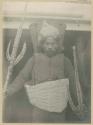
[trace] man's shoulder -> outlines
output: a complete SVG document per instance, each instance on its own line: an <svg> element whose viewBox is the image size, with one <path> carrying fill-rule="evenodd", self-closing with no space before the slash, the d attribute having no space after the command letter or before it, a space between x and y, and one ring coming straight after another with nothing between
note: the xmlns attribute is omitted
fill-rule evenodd
<svg viewBox="0 0 93 125"><path fill-rule="evenodd" d="M38 60L45 59L47 56L43 53L35 53L33 56L34 59Z"/></svg>
<svg viewBox="0 0 93 125"><path fill-rule="evenodd" d="M56 55L56 58L64 60L62 59L64 59L65 62L70 62L70 60L66 55L65 57L64 53L63 53Z"/></svg>
<svg viewBox="0 0 93 125"><path fill-rule="evenodd" d="M29 63L34 61L35 60L39 60L46 57L44 54L40 53L36 53L34 54L30 57L28 63L29 61Z"/></svg>

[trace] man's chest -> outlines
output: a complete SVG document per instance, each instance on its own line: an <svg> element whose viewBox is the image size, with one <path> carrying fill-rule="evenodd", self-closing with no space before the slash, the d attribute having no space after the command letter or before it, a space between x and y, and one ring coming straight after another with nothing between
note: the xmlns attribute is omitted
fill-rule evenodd
<svg viewBox="0 0 93 125"><path fill-rule="evenodd" d="M32 79L33 77L36 81L40 81L53 80L60 79L64 78L64 60L63 56L57 56L50 58L48 58L44 56L40 56L34 59L34 63L32 71Z"/></svg>

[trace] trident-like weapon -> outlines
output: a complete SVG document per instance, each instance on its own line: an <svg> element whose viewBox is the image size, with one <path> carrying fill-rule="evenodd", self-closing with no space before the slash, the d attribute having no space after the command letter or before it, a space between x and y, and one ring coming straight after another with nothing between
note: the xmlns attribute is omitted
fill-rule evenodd
<svg viewBox="0 0 93 125"><path fill-rule="evenodd" d="M10 78L12 74L14 66L19 63L19 62L23 57L26 51L26 43L24 43L23 47L19 55L17 57L17 52L20 41L21 36L22 34L23 26L25 18L27 6L27 3L25 6L24 13L25 11L23 18L22 17L22 22L19 27L17 31L17 33L15 38L13 47L11 55L10 56L9 52L11 41L9 42L8 47L6 52L6 56L9 62L8 70L5 83L4 86L4 92L6 92L7 87L10 80Z"/></svg>
<svg viewBox="0 0 93 125"><path fill-rule="evenodd" d="M69 95L69 102L71 107L73 111L77 111L78 110L82 111L83 105L83 97L81 88L79 80L78 69L77 64L76 53L76 49L74 45L73 47L73 52L74 60L75 74L75 80L76 86L77 96L78 104L76 107L74 104L71 97L70 92Z"/></svg>

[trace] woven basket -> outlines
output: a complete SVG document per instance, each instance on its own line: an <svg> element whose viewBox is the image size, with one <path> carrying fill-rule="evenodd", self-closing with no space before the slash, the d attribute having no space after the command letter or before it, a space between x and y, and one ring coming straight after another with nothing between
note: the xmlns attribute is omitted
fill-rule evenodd
<svg viewBox="0 0 93 125"><path fill-rule="evenodd" d="M62 80L50 81L38 84L33 86L27 85L25 85L26 90L30 103L39 108L50 112L61 112L66 108L68 100L68 91L69 83L68 79L60 79Z"/></svg>

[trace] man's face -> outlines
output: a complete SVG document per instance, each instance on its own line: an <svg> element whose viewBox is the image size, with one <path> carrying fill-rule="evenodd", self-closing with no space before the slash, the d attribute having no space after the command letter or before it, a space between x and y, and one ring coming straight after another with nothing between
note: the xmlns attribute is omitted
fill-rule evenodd
<svg viewBox="0 0 93 125"><path fill-rule="evenodd" d="M57 48L58 50L58 45L57 41L53 38L52 37L48 37L44 43L43 46L44 52L49 56L54 56L52 55L56 54Z"/></svg>

